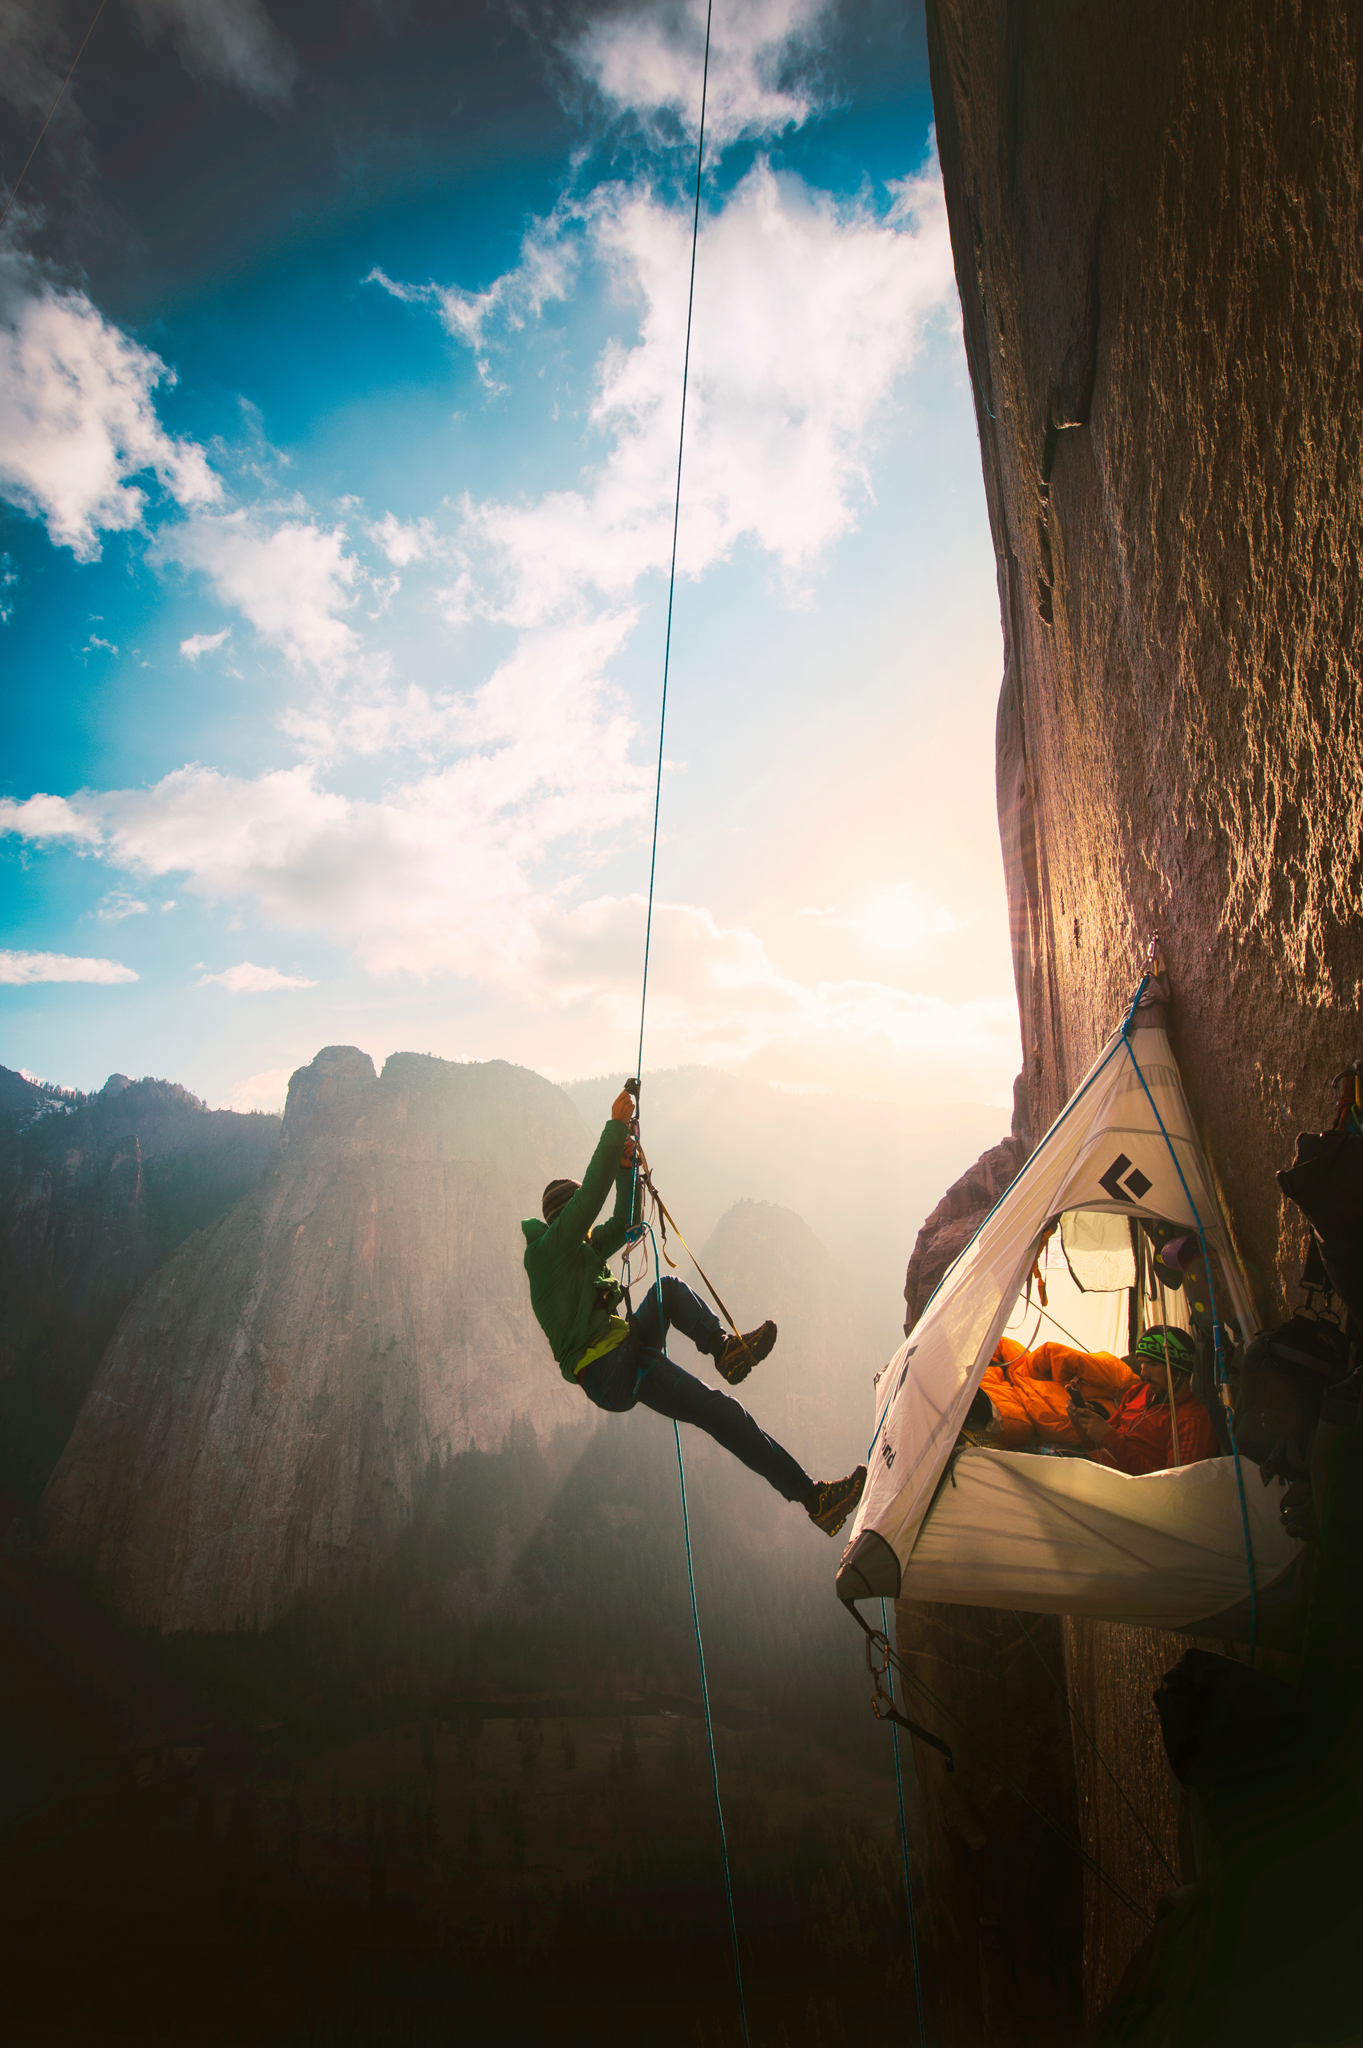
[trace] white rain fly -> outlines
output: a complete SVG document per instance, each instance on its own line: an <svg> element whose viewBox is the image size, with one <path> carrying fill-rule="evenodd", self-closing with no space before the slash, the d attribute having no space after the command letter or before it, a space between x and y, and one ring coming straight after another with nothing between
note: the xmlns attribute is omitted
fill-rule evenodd
<svg viewBox="0 0 1363 2048"><path fill-rule="evenodd" d="M1165 1220L1193 1233L1201 1221L1218 1280L1220 1314L1247 1341L1255 1326L1165 1031L1139 1014L1129 1036L1117 1031L1011 1187L961 1254L878 1382L877 1423L867 1482L837 1580L843 1599L879 1594L1080 1614L1179 1628L1222 1614L1249 1596L1248 1563L1234 1460L1225 1458L1135 1478L1079 1459L968 1448L951 1457L972 1400L1004 1329L1031 1344L1067 1335L1054 1321L1066 1323L1083 1348L1127 1348L1115 1332L1133 1270L1128 1219ZM1259 1592L1292 1568L1300 1549L1277 1522L1280 1495L1249 1468L1245 1490ZM1025 1284L1043 1235L1059 1219L1062 1245L1047 1264L1067 1266L1065 1300L1032 1331L1038 1303L1024 1304ZM1107 1345L1094 1342L1097 1319L1113 1326Z"/></svg>

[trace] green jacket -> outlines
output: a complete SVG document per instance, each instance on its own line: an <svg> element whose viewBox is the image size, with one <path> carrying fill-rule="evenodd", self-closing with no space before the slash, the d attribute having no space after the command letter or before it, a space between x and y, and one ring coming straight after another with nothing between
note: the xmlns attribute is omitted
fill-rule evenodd
<svg viewBox="0 0 1363 2048"><path fill-rule="evenodd" d="M630 1227L634 1170L620 1161L628 1130L625 1124L612 1120L606 1124L580 1188L550 1225L537 1218L522 1221L526 1243L523 1262L529 1281L532 1307L565 1380L576 1383L574 1367L584 1352L606 1336L623 1291L604 1263L624 1245ZM615 1178L616 1206L608 1222L591 1229Z"/></svg>

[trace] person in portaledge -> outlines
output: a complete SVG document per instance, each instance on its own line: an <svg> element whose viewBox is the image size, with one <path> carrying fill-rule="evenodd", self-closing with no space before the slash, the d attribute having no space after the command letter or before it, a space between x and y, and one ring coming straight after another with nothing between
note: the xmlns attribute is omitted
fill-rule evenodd
<svg viewBox="0 0 1363 2048"><path fill-rule="evenodd" d="M1076 1386L1070 1393L1070 1413L1078 1433L1094 1461L1134 1476L1218 1457L1221 1451L1210 1416L1190 1385L1196 1357L1188 1333L1176 1327L1161 1325L1145 1330L1127 1361L1138 1376L1107 1419L1084 1399ZM1171 1409L1168 1390L1171 1381L1175 1400Z"/></svg>
<svg viewBox="0 0 1363 2048"><path fill-rule="evenodd" d="M670 1327L687 1336L730 1385L739 1383L773 1349L778 1331L771 1320L745 1335L730 1337L703 1301L673 1276L651 1286L637 1313L619 1315L624 1291L604 1263L629 1239L633 1209L635 1145L628 1128L634 1110L631 1095L620 1093L580 1185L569 1179L551 1180L542 1197L543 1218L523 1221L524 1260L533 1308L564 1379L576 1384L599 1409L622 1412L641 1402L658 1413L702 1429L787 1499L804 1507L812 1521L832 1537L858 1503L867 1477L864 1465L843 1479L818 1483L729 1395L706 1385L669 1359L663 1350ZM614 1183L616 1200L611 1218L592 1228Z"/></svg>

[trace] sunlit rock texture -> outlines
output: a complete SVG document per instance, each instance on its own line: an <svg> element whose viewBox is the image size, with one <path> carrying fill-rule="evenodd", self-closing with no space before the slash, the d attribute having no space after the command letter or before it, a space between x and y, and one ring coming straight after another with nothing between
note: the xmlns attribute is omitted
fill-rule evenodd
<svg viewBox="0 0 1363 2048"><path fill-rule="evenodd" d="M1331 1075L1363 1049L1363 765L1359 717L1363 336L1363 12L1345 0L1254 0L1098 8L1074 0L927 0L936 121L997 563L1006 655L997 738L998 789L1029 1084L1043 1129L1121 1014L1150 934L1158 933L1174 984L1172 1040L1262 1306L1283 1302L1301 1253L1301 1224L1282 1209L1271 1170L1291 1158L1293 1134L1328 1117Z"/></svg>
<svg viewBox="0 0 1363 2048"><path fill-rule="evenodd" d="M122 1321L43 1500L43 1537L56 1553L92 1569L125 1614L165 1630L230 1626L273 1616L295 1591L338 1586L377 1557L406 1519L416 1483L433 1454L501 1443L516 1414L531 1409L540 1432L581 1411L581 1396L563 1383L531 1314L521 1264L520 1218L537 1212L542 1187L553 1174L581 1171L591 1136L562 1092L536 1075L500 1062L459 1065L411 1054L393 1055L379 1079L366 1053L330 1047L292 1078L277 1163L220 1222L191 1239L145 1286Z"/></svg>
<svg viewBox="0 0 1363 2048"><path fill-rule="evenodd" d="M1057 1112L1122 1014L1152 935L1172 972L1172 1040L1261 1316L1293 1304L1304 1230L1280 1201L1272 1170L1291 1159L1293 1134L1330 1120L1333 1074L1363 1049L1363 776L1359 724L1360 373L1363 360L1363 13L1347 0L1158 0L1142 8L1033 0L926 0L936 124L999 584L1005 655L995 761L1026 1069L1037 1135ZM1110 1995L1162 1891L1185 1872L1160 1785L1149 1692L1171 1646L1075 1622L1066 1631L1069 1698L1122 1782L1120 1801L1099 1794L1089 1757L1078 1768L1085 1879L1083 2010L1090 2018ZM975 2013L960 2043L1024 2036L1031 2014L993 2009L974 1929L997 1921L1028 1947L1058 1933L1049 1905L991 1885L948 1815L924 1846L935 1871L953 1874L933 1908L937 1963ZM955 1654L965 1654L978 1618L964 1618ZM913 1641L914 1616L900 1609L900 1641ZM1094 1872L1126 1888L1133 1911Z"/></svg>

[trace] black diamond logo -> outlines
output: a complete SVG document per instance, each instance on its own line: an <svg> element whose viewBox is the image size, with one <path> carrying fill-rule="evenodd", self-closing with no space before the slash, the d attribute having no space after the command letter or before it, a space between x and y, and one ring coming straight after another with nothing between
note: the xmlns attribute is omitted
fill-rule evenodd
<svg viewBox="0 0 1363 2048"><path fill-rule="evenodd" d="M1100 1180L1100 1184L1112 1200L1121 1202L1141 1201L1152 1186L1150 1179L1123 1153L1119 1153Z"/></svg>

